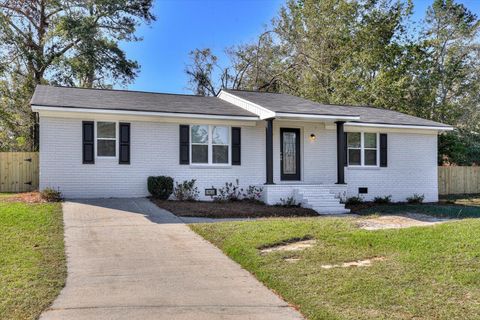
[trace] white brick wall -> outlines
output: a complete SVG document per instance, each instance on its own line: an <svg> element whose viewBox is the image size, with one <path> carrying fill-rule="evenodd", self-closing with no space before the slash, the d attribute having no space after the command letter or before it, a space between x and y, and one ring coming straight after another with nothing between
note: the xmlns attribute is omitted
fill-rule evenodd
<svg viewBox="0 0 480 320"><path fill-rule="evenodd" d="M204 196L204 189L213 186L220 187L226 182L234 181L238 178L243 186L265 183L265 156L264 129L263 122L256 127L242 127L242 161L241 166L233 166L226 168L194 168L188 165L179 165L179 124L171 123L145 122L131 122L131 165L119 165L117 159L97 159L93 165L82 164L82 119L40 117L41 130L40 139L40 188L50 187L59 188L67 198L77 197L81 198L96 197L131 197L148 195L147 186L147 177L154 175L168 175L179 181L195 178L201 195Z"/></svg>
<svg viewBox="0 0 480 320"><path fill-rule="evenodd" d="M128 197L148 195L146 184L147 177L153 175L168 175L179 181L195 178L202 197L206 188L213 186L220 187L226 182L232 182L238 178L243 187L250 185L262 185L265 181L265 121L259 121L255 127L242 126L242 165L225 168L197 168L187 165L179 165L179 132L178 123L171 123L120 120L131 122L131 165L119 165L117 159L97 159L94 165L82 165L82 119L50 117L40 116L40 188L50 187L59 188L66 197ZM426 202L438 200L437 183L437 136L431 133L427 134L382 130L380 132L388 133L388 167L371 169L363 168L346 168L347 196L357 195L359 187L367 187L369 192L364 198L369 200L376 196L392 195L393 201L403 201L414 193L424 194ZM279 133L281 127L300 128L301 132L302 172L302 180L298 183L317 184L334 184L336 180L336 135L334 127L330 126L325 127L324 123L289 122L274 120L274 182L280 185L280 161L279 157L280 141ZM309 138L312 132L318 138L312 142ZM188 119L182 122L188 124Z"/></svg>
<svg viewBox="0 0 480 320"><path fill-rule="evenodd" d="M350 196L358 195L358 187L368 187L368 194L362 196L367 200L372 200L376 196L383 196L392 195L392 201L405 201L406 198L416 193L425 195L425 202L431 202L438 201L437 144L437 135L428 134L388 132L388 167L384 168L347 168L345 173L348 186L347 194Z"/></svg>

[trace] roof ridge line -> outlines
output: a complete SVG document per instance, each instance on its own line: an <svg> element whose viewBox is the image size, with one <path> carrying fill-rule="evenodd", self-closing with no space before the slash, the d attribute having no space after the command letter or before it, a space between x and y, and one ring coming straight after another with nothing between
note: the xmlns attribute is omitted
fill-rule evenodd
<svg viewBox="0 0 480 320"><path fill-rule="evenodd" d="M51 85L50 85L41 84L36 86L39 86L50 87L54 88L71 89L92 90L99 91L125 92L142 93L148 94L165 95L185 96L190 97L211 98L216 98L216 96L205 96L193 94L168 93L160 92L145 91L139 90L118 89L102 88L93 88L77 87L73 87L57 85Z"/></svg>

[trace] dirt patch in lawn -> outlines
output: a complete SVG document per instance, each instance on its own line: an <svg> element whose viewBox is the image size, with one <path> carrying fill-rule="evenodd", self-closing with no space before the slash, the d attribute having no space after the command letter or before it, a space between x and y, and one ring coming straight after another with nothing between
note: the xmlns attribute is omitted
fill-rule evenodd
<svg viewBox="0 0 480 320"><path fill-rule="evenodd" d="M43 199L42 200L40 193L35 191L36 192L30 192L11 194L0 198L0 202L14 202L33 203L43 203L47 202Z"/></svg>
<svg viewBox="0 0 480 320"><path fill-rule="evenodd" d="M339 268L339 267L343 268L356 267L368 267L372 265L372 262L381 261L387 260L386 259L386 258L382 256L380 257L375 257L367 259L353 261L349 262L345 262L340 264L333 264L321 265L321 268L326 269Z"/></svg>
<svg viewBox="0 0 480 320"><path fill-rule="evenodd" d="M150 199L161 208L165 209L178 216L191 217L220 218L246 218L269 217L286 217L309 216L318 216L318 213L311 209L298 207L292 207L270 206L264 204L245 201L225 202L190 201L174 201Z"/></svg>
<svg viewBox="0 0 480 320"><path fill-rule="evenodd" d="M451 221L451 219L442 219L422 214L408 213L404 215L388 215L371 218L364 219L358 222L358 226L363 229L368 230L393 229L397 229L418 226L429 226L440 223Z"/></svg>
<svg viewBox="0 0 480 320"><path fill-rule="evenodd" d="M301 251L311 247L316 244L316 240L312 239L308 239L310 240L303 240L272 246L261 249L260 252L263 254L279 251Z"/></svg>

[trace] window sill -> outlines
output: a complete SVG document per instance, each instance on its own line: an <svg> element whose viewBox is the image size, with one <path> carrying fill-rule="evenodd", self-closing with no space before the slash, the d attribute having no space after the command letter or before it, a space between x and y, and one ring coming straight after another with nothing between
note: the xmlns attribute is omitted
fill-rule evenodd
<svg viewBox="0 0 480 320"><path fill-rule="evenodd" d="M382 168L378 166L347 166L346 169L361 170L379 170Z"/></svg>
<svg viewBox="0 0 480 320"><path fill-rule="evenodd" d="M203 164L205 165L199 164L190 164L190 166L189 167L193 169L231 169L232 167L232 165L213 165Z"/></svg>

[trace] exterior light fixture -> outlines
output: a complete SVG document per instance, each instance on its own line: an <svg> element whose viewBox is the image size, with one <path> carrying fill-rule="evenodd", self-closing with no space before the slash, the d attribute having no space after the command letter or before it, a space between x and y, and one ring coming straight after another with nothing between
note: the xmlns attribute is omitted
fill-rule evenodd
<svg viewBox="0 0 480 320"><path fill-rule="evenodd" d="M312 133L311 135L310 133L310 141L312 141L312 142L316 140L316 135Z"/></svg>

